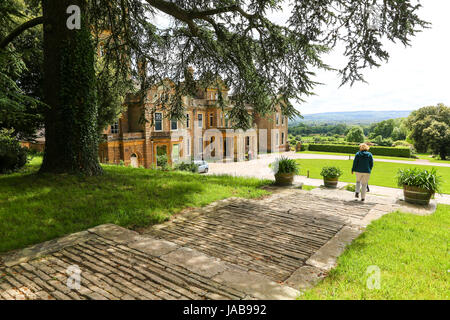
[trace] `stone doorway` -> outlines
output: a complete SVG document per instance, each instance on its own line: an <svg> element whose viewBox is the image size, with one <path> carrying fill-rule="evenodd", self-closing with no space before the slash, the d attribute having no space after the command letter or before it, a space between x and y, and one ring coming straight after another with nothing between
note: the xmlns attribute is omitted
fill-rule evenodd
<svg viewBox="0 0 450 320"><path fill-rule="evenodd" d="M138 158L136 154L133 153L130 158L130 166L134 168L138 168L139 166Z"/></svg>

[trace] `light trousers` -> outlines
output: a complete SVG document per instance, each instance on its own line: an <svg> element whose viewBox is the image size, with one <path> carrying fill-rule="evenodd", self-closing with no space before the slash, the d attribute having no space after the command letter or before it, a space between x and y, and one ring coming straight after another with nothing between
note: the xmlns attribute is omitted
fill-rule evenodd
<svg viewBox="0 0 450 320"><path fill-rule="evenodd" d="M361 191L361 199L365 199L365 196L369 179L370 177L370 173L367 173L355 172L356 178L356 183L355 192L358 193Z"/></svg>

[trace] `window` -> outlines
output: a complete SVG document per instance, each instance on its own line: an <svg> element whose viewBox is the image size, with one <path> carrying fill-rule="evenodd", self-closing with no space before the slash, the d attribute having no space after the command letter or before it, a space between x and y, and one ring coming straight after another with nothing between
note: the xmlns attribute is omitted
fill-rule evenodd
<svg viewBox="0 0 450 320"><path fill-rule="evenodd" d="M281 118L282 123L280 124L284 125L285 121L285 117L283 115Z"/></svg>
<svg viewBox="0 0 450 320"><path fill-rule="evenodd" d="M174 144L172 147L172 161L177 162L179 161L180 153L180 151L179 144Z"/></svg>
<svg viewBox="0 0 450 320"><path fill-rule="evenodd" d="M203 140L201 136L198 140L199 146L198 144L199 150L200 153L203 152Z"/></svg>
<svg viewBox="0 0 450 320"><path fill-rule="evenodd" d="M220 125L223 126L224 126L224 121L223 114L221 111L220 116Z"/></svg>
<svg viewBox="0 0 450 320"><path fill-rule="evenodd" d="M186 114L186 128L190 128L190 114L188 114L190 113Z"/></svg>
<svg viewBox="0 0 450 320"><path fill-rule="evenodd" d="M171 119L171 129L172 131L176 131L178 128L178 123L176 119Z"/></svg>
<svg viewBox="0 0 450 320"><path fill-rule="evenodd" d="M158 112L156 112L154 118L155 118L154 121L155 131L162 131L163 129L162 117L162 113Z"/></svg>
<svg viewBox="0 0 450 320"><path fill-rule="evenodd" d="M190 137L187 137L186 142L186 155L189 156L190 156Z"/></svg>
<svg viewBox="0 0 450 320"><path fill-rule="evenodd" d="M279 133L277 132L276 134L275 145L278 146L279 144Z"/></svg>
<svg viewBox="0 0 450 320"><path fill-rule="evenodd" d="M281 135L281 143L283 146L284 142L284 132L282 132Z"/></svg>
<svg viewBox="0 0 450 320"><path fill-rule="evenodd" d="M229 118L227 113L225 116L225 127L228 127L229 125Z"/></svg>
<svg viewBox="0 0 450 320"><path fill-rule="evenodd" d="M114 134L118 134L119 132L119 124L117 120L112 126L111 124L111 133Z"/></svg>
<svg viewBox="0 0 450 320"><path fill-rule="evenodd" d="M214 119L214 115L212 112L210 115L210 127L212 127L214 122L213 119Z"/></svg>
<svg viewBox="0 0 450 320"><path fill-rule="evenodd" d="M203 114L199 113L198 116L198 127L201 128L203 127Z"/></svg>
<svg viewBox="0 0 450 320"><path fill-rule="evenodd" d="M278 127L279 123L279 115L277 112L276 117L276 124Z"/></svg>

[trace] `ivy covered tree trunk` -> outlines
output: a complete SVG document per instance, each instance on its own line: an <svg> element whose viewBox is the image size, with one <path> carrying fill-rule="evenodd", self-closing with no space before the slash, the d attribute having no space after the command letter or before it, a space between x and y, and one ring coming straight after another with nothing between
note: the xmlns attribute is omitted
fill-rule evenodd
<svg viewBox="0 0 450 320"><path fill-rule="evenodd" d="M94 59L95 49L92 44L86 14L86 0L42 0L45 22L44 33L44 100L51 107L45 114L45 150L43 163L39 172L64 173L79 173L89 175L97 175L102 173L98 158L97 106L95 96L95 80ZM72 5L78 6L80 10L81 23L79 28L70 29L67 25L67 20L71 18L76 19L76 12L67 13L67 8Z"/></svg>

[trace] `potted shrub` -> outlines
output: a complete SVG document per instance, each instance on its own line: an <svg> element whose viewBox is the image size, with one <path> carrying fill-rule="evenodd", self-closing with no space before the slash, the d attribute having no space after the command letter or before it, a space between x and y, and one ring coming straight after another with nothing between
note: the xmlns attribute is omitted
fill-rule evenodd
<svg viewBox="0 0 450 320"><path fill-rule="evenodd" d="M320 175L323 176L324 182L324 186L328 188L337 188L338 180L339 178L342 174L343 173L340 168L332 166L330 167L323 167L321 172Z"/></svg>
<svg viewBox="0 0 450 320"><path fill-rule="evenodd" d="M294 159L290 159L282 156L282 157L278 159L272 164L272 168L275 174L275 180L277 185L292 185L293 181L295 175L299 173L299 168L297 163Z"/></svg>
<svg viewBox="0 0 450 320"><path fill-rule="evenodd" d="M397 178L398 186L403 187L404 197L405 201L409 203L415 204L428 205L431 198L436 192L439 192L440 185L441 183L440 178L437 174L436 169L432 168L431 170L415 168L410 168L406 169L400 169L397 174Z"/></svg>

